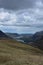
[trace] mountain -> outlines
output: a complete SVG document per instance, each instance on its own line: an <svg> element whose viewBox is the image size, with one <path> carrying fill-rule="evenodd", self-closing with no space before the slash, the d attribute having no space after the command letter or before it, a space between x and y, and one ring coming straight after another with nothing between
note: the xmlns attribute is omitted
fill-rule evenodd
<svg viewBox="0 0 43 65"><path fill-rule="evenodd" d="M6 33L6 34L14 39L16 39L16 40L21 42L26 43L30 42L32 38L31 38L33 34L24 34L12 33Z"/></svg>
<svg viewBox="0 0 43 65"><path fill-rule="evenodd" d="M0 39L11 39L11 37L10 37L0 30Z"/></svg>
<svg viewBox="0 0 43 65"><path fill-rule="evenodd" d="M20 36L18 35L20 34L15 33L7 33L5 34L13 38Z"/></svg>
<svg viewBox="0 0 43 65"><path fill-rule="evenodd" d="M41 31L36 33L35 33L32 38L33 40L33 44L31 44L43 50L43 31Z"/></svg>
<svg viewBox="0 0 43 65"><path fill-rule="evenodd" d="M27 42L26 43L38 48L42 50L43 50L43 31L39 31L41 32L37 32L34 34L28 35L24 35L21 39L25 41L23 42Z"/></svg>
<svg viewBox="0 0 43 65"><path fill-rule="evenodd" d="M9 36L13 38L15 39L13 40L16 40L20 42L22 42L26 44L33 45L31 46L37 47L43 50L43 31L39 31L41 32L37 32L34 34L22 34L12 33L6 34Z"/></svg>

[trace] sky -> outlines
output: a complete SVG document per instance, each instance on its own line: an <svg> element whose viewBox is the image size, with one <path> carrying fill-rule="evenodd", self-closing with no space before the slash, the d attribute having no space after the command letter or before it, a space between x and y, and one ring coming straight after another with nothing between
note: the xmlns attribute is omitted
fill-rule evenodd
<svg viewBox="0 0 43 65"><path fill-rule="evenodd" d="M19 34L24 33L34 33L38 31L43 31L43 0L0 0L0 30L5 31L3 32L17 33L21 33Z"/></svg>

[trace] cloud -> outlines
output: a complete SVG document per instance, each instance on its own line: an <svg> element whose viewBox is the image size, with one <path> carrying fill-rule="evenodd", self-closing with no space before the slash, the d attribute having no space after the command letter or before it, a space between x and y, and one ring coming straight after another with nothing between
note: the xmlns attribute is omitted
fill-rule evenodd
<svg viewBox="0 0 43 65"><path fill-rule="evenodd" d="M13 9L16 10L25 9L34 7L34 4L36 0L0 0L0 8L10 9L13 10Z"/></svg>
<svg viewBox="0 0 43 65"><path fill-rule="evenodd" d="M20 10L20 11L15 12L13 11L9 13L9 11L8 10L6 12L4 12L4 9L2 9L2 11L0 12L0 24L3 24L3 25L12 25L13 26L13 25L30 25L31 26L32 25L40 24L40 21L38 21L38 18L40 17L40 14L38 14L36 11L37 9L35 10L34 9ZM21 11L22 13L20 13ZM30 12L31 11L31 12ZM41 19L40 20L41 20ZM43 23L43 22L42 23Z"/></svg>
<svg viewBox="0 0 43 65"><path fill-rule="evenodd" d="M43 4L42 0L35 0L37 1L33 2L32 1L35 1L33 0L29 0L30 3L31 3L31 1L33 3L34 6L31 5L30 7L22 9L19 9L15 11L16 10L10 10L2 8L0 8L0 29L2 29L4 31L9 32L7 31L12 32L24 33L28 32L26 33L30 32L28 33L34 33L38 31L43 30ZM27 1L25 0L26 3L28 0ZM27 6L27 5L26 4L26 6ZM18 5L18 7L19 7L19 6ZM20 5L20 7L21 7L21 6ZM23 1L24 1L24 0L23 0ZM30 5L30 4L29 4L29 5Z"/></svg>
<svg viewBox="0 0 43 65"><path fill-rule="evenodd" d="M32 32L33 33L34 32L35 34L36 31L43 30L43 20L42 19L43 15L41 13L43 12L39 10L41 9L36 9L38 8L34 9L35 8L31 9L33 8L29 9L24 10L26 9L23 10L20 10L15 12L13 11L9 11L5 9L0 9L0 29L6 32L11 32L24 33L28 32L27 33L29 32L30 34ZM39 19L40 17L40 21ZM39 14L39 12L40 12L40 13ZM2 26L2 24L3 24L3 25Z"/></svg>
<svg viewBox="0 0 43 65"><path fill-rule="evenodd" d="M37 6L35 7L42 8L43 8L43 4L42 0L38 0L36 3Z"/></svg>

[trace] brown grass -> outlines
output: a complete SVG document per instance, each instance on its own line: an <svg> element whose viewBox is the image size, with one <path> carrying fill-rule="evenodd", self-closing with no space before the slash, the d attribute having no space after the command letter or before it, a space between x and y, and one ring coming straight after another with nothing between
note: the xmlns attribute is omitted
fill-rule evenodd
<svg viewBox="0 0 43 65"><path fill-rule="evenodd" d="M0 65L43 65L43 51L41 51L41 50L28 45L19 43L20 42L9 40L0 40Z"/></svg>

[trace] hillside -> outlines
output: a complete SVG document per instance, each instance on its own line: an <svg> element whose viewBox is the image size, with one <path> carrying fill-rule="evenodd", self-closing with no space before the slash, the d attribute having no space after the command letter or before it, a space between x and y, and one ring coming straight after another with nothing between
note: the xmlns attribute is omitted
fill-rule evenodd
<svg viewBox="0 0 43 65"><path fill-rule="evenodd" d="M2 31L0 29L0 39L13 39L11 37L7 35Z"/></svg>
<svg viewBox="0 0 43 65"><path fill-rule="evenodd" d="M0 65L43 65L43 51L40 50L31 46L24 44L21 43L14 40L0 40Z"/></svg>
<svg viewBox="0 0 43 65"><path fill-rule="evenodd" d="M32 45L36 46L41 49L43 50L43 31L41 31L36 33L32 36L34 37L32 38L34 43Z"/></svg>

